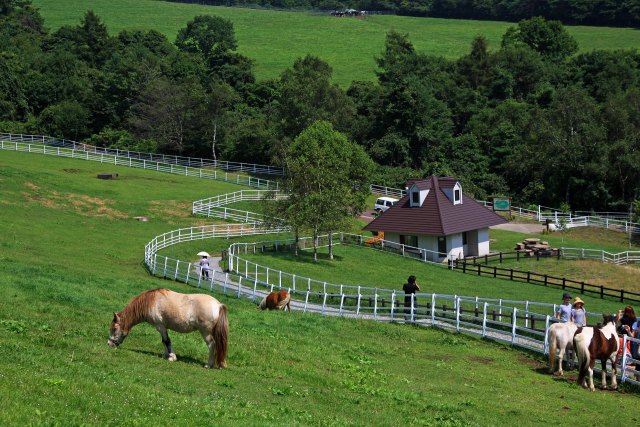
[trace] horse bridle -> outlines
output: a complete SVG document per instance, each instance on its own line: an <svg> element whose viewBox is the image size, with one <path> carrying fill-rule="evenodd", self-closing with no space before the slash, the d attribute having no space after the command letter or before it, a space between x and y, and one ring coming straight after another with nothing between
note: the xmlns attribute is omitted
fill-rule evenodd
<svg viewBox="0 0 640 427"><path fill-rule="evenodd" d="M110 343L116 345L114 346L119 346L124 340L128 334L122 333L117 341L111 338L111 336L109 336L108 341Z"/></svg>

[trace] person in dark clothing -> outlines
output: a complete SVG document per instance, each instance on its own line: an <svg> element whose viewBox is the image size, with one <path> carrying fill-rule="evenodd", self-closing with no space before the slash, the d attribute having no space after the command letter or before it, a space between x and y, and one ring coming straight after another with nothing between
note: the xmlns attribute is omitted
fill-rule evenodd
<svg viewBox="0 0 640 427"><path fill-rule="evenodd" d="M409 320L410 318L412 302L412 294L416 294L416 291L420 291L420 287L416 282L416 277L413 275L411 275L403 286L403 289L405 293L404 305L405 307L405 320Z"/></svg>

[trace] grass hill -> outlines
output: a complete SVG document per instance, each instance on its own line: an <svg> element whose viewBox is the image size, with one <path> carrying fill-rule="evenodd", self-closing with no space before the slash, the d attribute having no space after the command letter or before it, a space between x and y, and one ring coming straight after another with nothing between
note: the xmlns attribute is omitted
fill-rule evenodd
<svg viewBox="0 0 640 427"><path fill-rule="evenodd" d="M514 24L504 22L459 20L372 15L363 20L300 12L273 11L174 3L154 0L61 0L55 1L33 0L33 4L39 8L47 26L54 30L63 25L77 25L87 10L92 9L101 17L113 35L124 29L156 29L174 41L178 30L196 15L205 14L219 15L233 22L239 46L239 52L254 60L257 79L276 78L286 67L291 67L295 59L312 53L330 64L334 71L334 81L345 87L353 80L375 80L375 57L382 52L386 33L392 29L408 34L417 51L452 58L456 58L469 52L472 39L479 34L485 35L492 48L497 48L507 27ZM633 29L597 27L571 26L567 29L577 40L582 51L598 49L640 48L640 31Z"/></svg>
<svg viewBox="0 0 640 427"><path fill-rule="evenodd" d="M191 200L238 189L229 184L83 161L12 152L0 152L0 394L0 425L212 425L432 425L451 426L508 424L516 420L523 425L572 425L575 419L588 419L595 424L610 424L610 414L636 403L635 393L585 392L569 376L560 380L545 373L541 358L501 345L433 329L331 318L299 313L258 312L252 304L219 294L215 296L230 307L230 351L227 370L203 370L207 349L198 334L171 334L179 361L172 363L162 360L159 334L148 324L137 326L118 351L105 344L112 312L120 310L132 296L150 288L165 287L188 293L196 289L148 275L141 262L143 246L156 234L202 221L188 215ZM100 172L120 173L117 180L104 181L94 178ZM137 215L149 216L148 223L134 220ZM630 422L638 421L631 410Z"/></svg>

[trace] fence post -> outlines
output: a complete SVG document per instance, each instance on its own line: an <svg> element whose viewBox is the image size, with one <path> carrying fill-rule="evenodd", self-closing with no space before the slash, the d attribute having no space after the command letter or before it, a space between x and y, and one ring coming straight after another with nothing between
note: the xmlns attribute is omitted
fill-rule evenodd
<svg viewBox="0 0 640 427"><path fill-rule="evenodd" d="M549 330L550 316L546 314L545 327L545 332L544 343L543 354L546 355L549 353L549 345L548 338Z"/></svg>
<svg viewBox="0 0 640 427"><path fill-rule="evenodd" d="M304 312L306 312L308 304L309 294L310 294L310 290L307 290L305 300L303 311Z"/></svg>
<svg viewBox="0 0 640 427"><path fill-rule="evenodd" d="M391 296L391 310L390 315L392 323L394 321L394 317L395 299L396 292L394 289Z"/></svg>
<svg viewBox="0 0 640 427"><path fill-rule="evenodd" d="M528 328L529 324L529 316L528 318L529 312L529 300L525 301L525 308L526 312L525 319L525 327Z"/></svg>
<svg viewBox="0 0 640 427"><path fill-rule="evenodd" d="M340 306L339 311L339 316L342 316L345 295L341 292Z"/></svg>
<svg viewBox="0 0 640 427"><path fill-rule="evenodd" d="M374 319L377 319L377 314L378 296L378 292L377 288L375 288L374 293Z"/></svg>
<svg viewBox="0 0 640 427"><path fill-rule="evenodd" d="M411 323L415 322L414 321L414 315L415 297L415 293L412 293L411 296L411 311L410 315Z"/></svg>
<svg viewBox="0 0 640 427"><path fill-rule="evenodd" d="M432 296L431 312L432 326L435 322L435 307L436 309L435 302L435 293L433 293Z"/></svg>
<svg viewBox="0 0 640 427"><path fill-rule="evenodd" d="M518 309L515 307L513 308L512 317L512 340L511 344L514 345L515 343L516 333L517 317L517 313Z"/></svg>
<svg viewBox="0 0 640 427"><path fill-rule="evenodd" d="M483 312L482 331L482 336L483 338L486 337L486 329L487 317L487 313L488 303L486 302L484 302L483 307Z"/></svg>
<svg viewBox="0 0 640 427"><path fill-rule="evenodd" d="M458 297L455 298L456 308L456 332L460 332L460 298Z"/></svg>
<svg viewBox="0 0 640 427"><path fill-rule="evenodd" d="M357 303L356 318L357 318L360 312L361 298L361 288L362 287L358 286L358 292ZM326 283L325 284L326 286Z"/></svg>
<svg viewBox="0 0 640 427"><path fill-rule="evenodd" d="M621 375L621 383L624 383L626 380L626 370L627 358L628 358L626 350L627 347L628 337L626 334L623 336L622 351L622 355L621 368L620 368L622 372Z"/></svg>
<svg viewBox="0 0 640 427"><path fill-rule="evenodd" d="M327 295L326 292L323 295L323 302L321 314L324 315L325 311Z"/></svg>

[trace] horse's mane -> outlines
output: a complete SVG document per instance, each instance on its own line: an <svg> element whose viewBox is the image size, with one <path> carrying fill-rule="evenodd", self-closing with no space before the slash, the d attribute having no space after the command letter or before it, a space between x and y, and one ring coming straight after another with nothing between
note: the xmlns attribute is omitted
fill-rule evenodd
<svg viewBox="0 0 640 427"><path fill-rule="evenodd" d="M144 292L133 298L131 300L123 310L118 314L121 319L121 326L126 330L143 320L155 303L156 296L159 294L165 295L168 291L167 289L159 288Z"/></svg>

